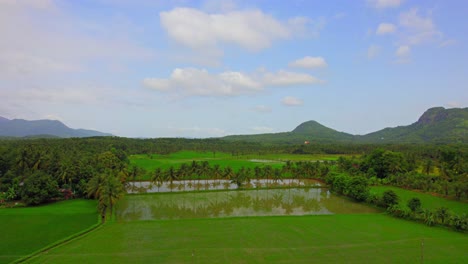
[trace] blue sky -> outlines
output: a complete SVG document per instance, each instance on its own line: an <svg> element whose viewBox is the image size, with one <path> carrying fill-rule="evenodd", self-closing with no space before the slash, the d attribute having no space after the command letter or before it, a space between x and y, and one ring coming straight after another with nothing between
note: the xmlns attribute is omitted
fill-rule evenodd
<svg viewBox="0 0 468 264"><path fill-rule="evenodd" d="M29 119L57 119L74 128L94 129L128 137L214 137L227 135L290 131L304 121L315 120L334 129L354 134L364 134L384 128L413 123L427 109L434 106L467 107L468 97L468 3L463 0L431 0L423 1L399 0L311 1L300 0L280 1L214 1L84 0L80 1L50 0L1 0L0 8L0 117Z"/></svg>

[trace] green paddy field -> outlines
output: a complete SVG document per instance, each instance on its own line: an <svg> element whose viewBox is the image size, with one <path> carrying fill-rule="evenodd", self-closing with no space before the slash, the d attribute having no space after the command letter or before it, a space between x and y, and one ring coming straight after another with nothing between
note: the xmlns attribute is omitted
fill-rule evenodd
<svg viewBox="0 0 468 264"><path fill-rule="evenodd" d="M92 200L70 200L37 207L17 208L6 208L0 209L0 263L9 263L19 258L29 254L57 241L65 238L92 226L98 222L98 218L96 210L96 202Z"/></svg>
<svg viewBox="0 0 468 264"><path fill-rule="evenodd" d="M262 167L268 165L272 166L274 168L279 168L283 166L286 161L320 161L335 160L344 155L320 154L306 155L284 154L270 154L258 155L254 154L242 155L233 155L228 153L216 152L204 152L182 151L167 155L151 154L147 154L133 155L129 157L131 166L132 165L145 169L146 173L139 180L146 180L150 178L150 175L156 168L167 169L172 166L177 169L182 164L189 164L193 161L201 162L208 161L210 166L219 165L221 169L230 166L235 171L236 171L243 167L246 168L253 168L257 166Z"/></svg>
<svg viewBox="0 0 468 264"><path fill-rule="evenodd" d="M275 192L282 193L280 201L275 208L284 208L282 204L291 204L298 208L303 207L306 200L295 198L294 193L288 196L288 190L272 190L267 194L263 191L242 191L250 195L238 195L237 191L184 194L158 194L128 195L117 210L114 220L107 223L101 228L30 259L27 263L364 263L422 263L468 263L468 238L466 234L439 227L429 227L423 224L399 219L387 215L378 210L334 211L339 203L344 208L352 207L351 201L308 192L307 197L320 200L318 207L323 206L334 209L326 214L310 215L291 215L296 211L291 210L289 215L275 216L242 216L242 215L218 217L212 214L195 217L187 212L195 209L204 211L211 210L211 205L225 201L234 204L230 212L243 212L248 203L254 205L257 197L266 201L273 199ZM186 217L178 217L175 212L186 212ZM233 199L225 195L234 195Z"/></svg>

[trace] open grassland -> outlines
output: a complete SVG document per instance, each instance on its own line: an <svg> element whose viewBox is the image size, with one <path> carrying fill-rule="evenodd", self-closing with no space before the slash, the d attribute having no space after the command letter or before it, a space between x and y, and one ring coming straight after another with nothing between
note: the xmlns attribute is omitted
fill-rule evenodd
<svg viewBox="0 0 468 264"><path fill-rule="evenodd" d="M236 171L243 167L252 169L257 166L262 167L268 165L272 166L274 168L281 168L286 161L312 161L335 160L344 155L318 154L305 155L287 154L267 154L261 155L257 154L239 155L233 155L229 153L213 152L204 152L183 151L166 155L152 154L130 155L130 163L146 170L147 172L143 179L149 179L148 175L153 172L156 168L167 169L172 166L177 169L183 163L189 164L193 161L201 162L208 161L211 166L218 165L222 168L229 166L235 171Z"/></svg>
<svg viewBox="0 0 468 264"><path fill-rule="evenodd" d="M96 210L96 202L89 200L70 200L37 207L0 209L0 238L0 263L8 263L42 248L56 241L76 233L93 225L98 221Z"/></svg>
<svg viewBox="0 0 468 264"><path fill-rule="evenodd" d="M419 263L423 253L424 263L468 263L468 235L440 228L432 228L416 223L393 218L383 214L353 214L348 215L295 216L268 217L165 220L108 223L102 228L50 251L30 260L33 263ZM423 240L424 247L420 248Z"/></svg>
<svg viewBox="0 0 468 264"><path fill-rule="evenodd" d="M433 210L437 208L444 207L457 214L468 214L468 203L466 202L451 200L436 196L426 193L417 192L396 187L384 186L376 186L371 188L371 193L377 194L381 196L385 191L389 190L393 190L397 194L400 199L400 206L406 206L408 201L412 198L419 198L421 202L423 208Z"/></svg>

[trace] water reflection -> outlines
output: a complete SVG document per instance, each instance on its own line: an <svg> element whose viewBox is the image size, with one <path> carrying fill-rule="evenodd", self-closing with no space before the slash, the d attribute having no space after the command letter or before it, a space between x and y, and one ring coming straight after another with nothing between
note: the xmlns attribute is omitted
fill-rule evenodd
<svg viewBox="0 0 468 264"><path fill-rule="evenodd" d="M164 219L199 218L254 216L294 215L364 213L374 213L376 209L330 194L325 188L288 188L290 189L256 190L185 193L142 195L132 195L128 196L118 204L116 212L118 221L130 221Z"/></svg>
<svg viewBox="0 0 468 264"><path fill-rule="evenodd" d="M134 182L129 182L127 189L127 193L151 193L174 192L190 191L213 190L231 190L238 189L238 186L234 183L232 183L228 180L184 180L182 181L177 181L161 183L153 183L148 181ZM279 180L269 179L253 179L243 187L245 188L286 187L320 187L321 183L319 181L307 179L283 179Z"/></svg>

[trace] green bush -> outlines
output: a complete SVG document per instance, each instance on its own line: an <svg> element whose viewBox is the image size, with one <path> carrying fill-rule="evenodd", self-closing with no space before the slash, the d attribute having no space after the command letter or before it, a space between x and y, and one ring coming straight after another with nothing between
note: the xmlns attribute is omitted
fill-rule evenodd
<svg viewBox="0 0 468 264"><path fill-rule="evenodd" d="M52 179L50 175L40 171L37 171L27 177L22 188L21 194L21 198L26 204L31 205L38 205L57 197L59 195L57 182Z"/></svg>
<svg viewBox="0 0 468 264"><path fill-rule="evenodd" d="M391 206L395 205L399 203L399 198L397 194L392 190L388 190L383 193L382 200L383 205L387 208Z"/></svg>

